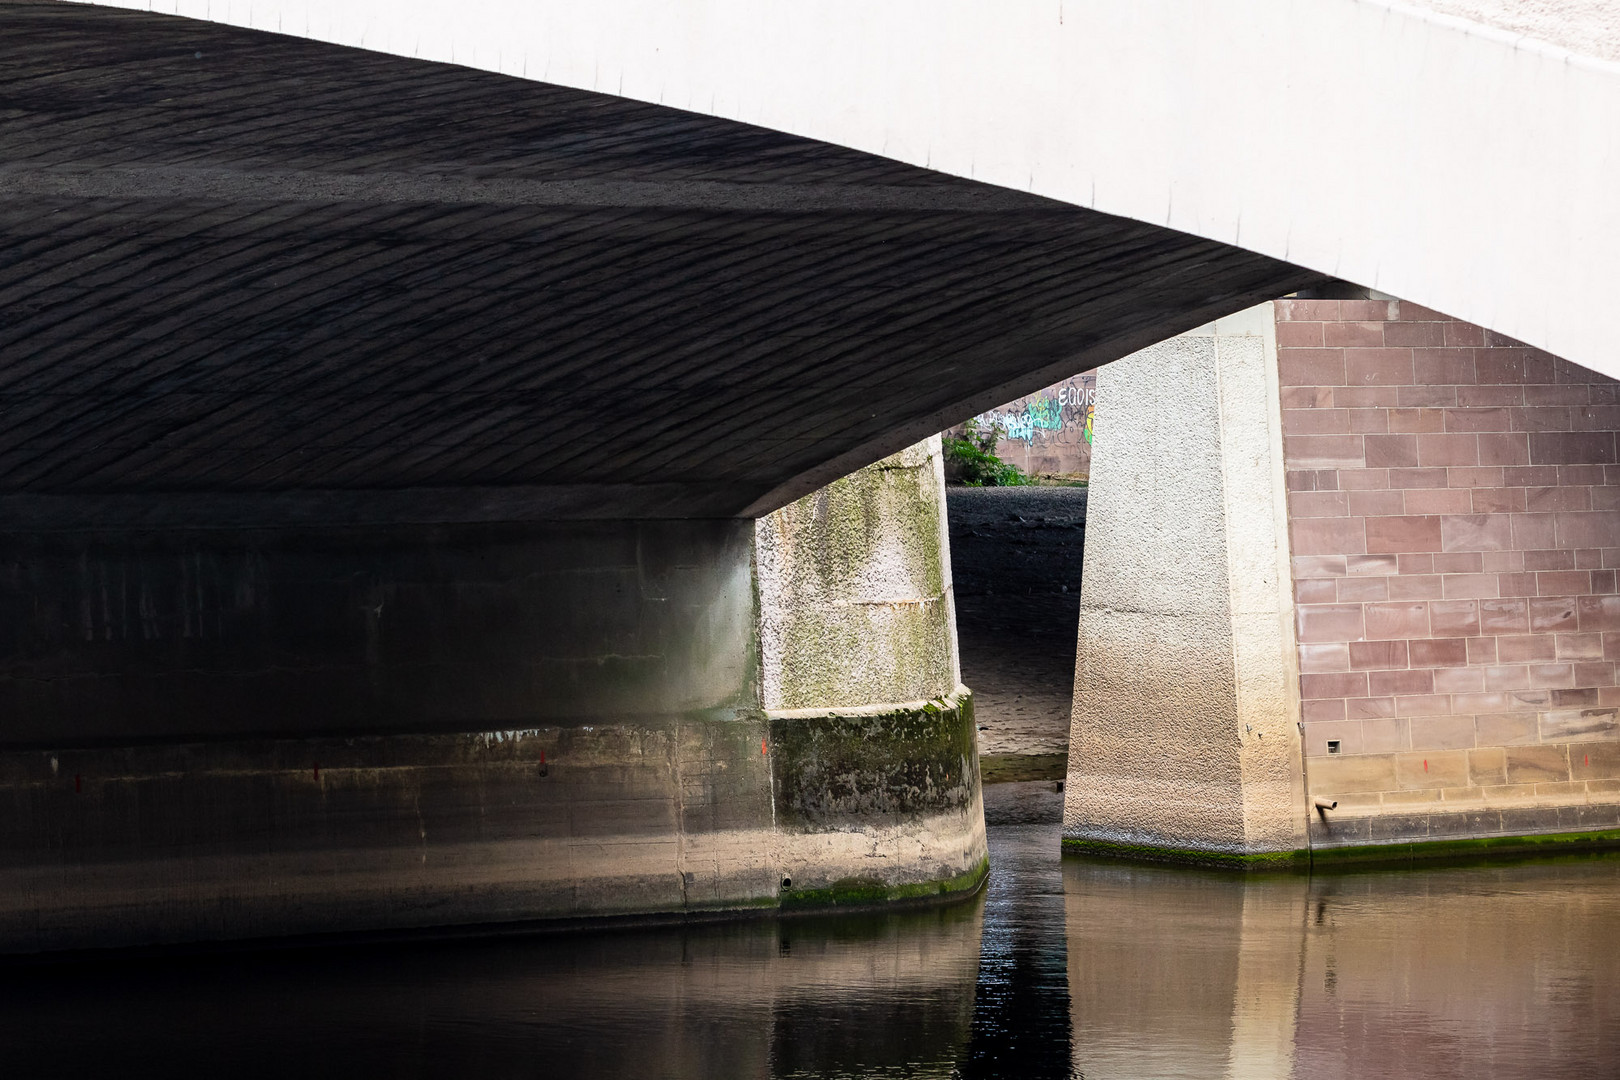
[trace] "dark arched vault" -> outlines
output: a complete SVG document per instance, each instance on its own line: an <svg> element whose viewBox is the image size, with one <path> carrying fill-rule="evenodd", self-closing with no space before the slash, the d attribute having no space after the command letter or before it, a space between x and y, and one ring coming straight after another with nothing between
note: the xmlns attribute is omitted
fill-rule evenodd
<svg viewBox="0 0 1620 1080"><path fill-rule="evenodd" d="M1314 282L1311 272L1215 242L732 122L514 78L174 18L58 4L0 2L0 509L17 525L124 517L155 522L730 516L761 513L976 411L1233 310Z"/></svg>

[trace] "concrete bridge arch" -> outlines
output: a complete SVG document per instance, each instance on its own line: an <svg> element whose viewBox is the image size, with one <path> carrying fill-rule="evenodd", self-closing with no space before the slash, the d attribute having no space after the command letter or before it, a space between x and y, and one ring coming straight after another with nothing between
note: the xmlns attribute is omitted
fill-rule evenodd
<svg viewBox="0 0 1620 1080"><path fill-rule="evenodd" d="M1620 25L1604 4L1571 0L1525 8L1498 0L1431 0L1423 2L1249 0L1212 6L1160 1L1125 6L1076 0L1000 5L969 0L760 6L737 0L537 4L280 0L225 5L199 0L130 0L119 6L178 14L555 83L750 123L1204 237L1414 300L1612 375L1614 362L1602 313L1616 283L1620 215L1608 193L1620 159Z"/></svg>
<svg viewBox="0 0 1620 1080"><path fill-rule="evenodd" d="M5 2L9 169L0 179L5 431L0 438L9 620L5 764L15 801L9 948L43 948L437 923L883 899L971 887L983 872L968 706L956 687L948 573L913 546L877 576L794 561L794 529L868 542L927 538L938 452L893 453L971 412L1278 294L1336 276L1359 279L1454 311L1603 370L1601 301L1613 292L1615 213L1599 180L1613 174L1613 67L1409 10L1351 3L1131 9L886 6L853 38L853 6L762 13L747 7L381 5L180 9L237 26L78 6ZM882 625L894 654L804 676L823 696L771 698L771 612L761 609L761 557L777 557L809 638ZM1334 191L1283 165L1325 160L1284 138L1322 92L1369 107L1357 131L1393 139L1385 174L1434 190ZM828 795L827 770L918 767L923 804L867 805L863 788ZM894 527L841 535L815 502L749 522L873 461L837 495ZM186 902L120 926L104 913L180 877ZM1072 111L1099 97L1073 78L1133 88L1096 129ZM574 771L619 793L578 810L552 780ZM883 670L910 642L930 656L921 684ZM840 873L888 855L907 868L893 880ZM1039 135L1082 126L1083 161ZM1505 92L1489 117L1473 112L1481 85ZM902 749L867 761L861 750L891 734ZM645 406L628 439L611 413ZM933 843L923 818L947 820L948 841ZM1394 41L1390 70L1363 64ZM1432 141L1453 112L1470 124ZM775 775L786 742L798 773Z"/></svg>

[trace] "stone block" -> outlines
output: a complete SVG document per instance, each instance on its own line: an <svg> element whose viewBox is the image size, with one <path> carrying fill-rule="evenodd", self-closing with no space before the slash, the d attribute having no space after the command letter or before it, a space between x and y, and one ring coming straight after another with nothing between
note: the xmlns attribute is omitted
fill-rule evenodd
<svg viewBox="0 0 1620 1080"><path fill-rule="evenodd" d="M1469 749L1475 746L1475 734L1474 719L1472 715L1456 716L1413 717L1410 722L1411 747L1412 751Z"/></svg>
<svg viewBox="0 0 1620 1080"><path fill-rule="evenodd" d="M1499 712L1488 716L1474 716L1474 737L1481 746L1518 746L1539 742L1539 732L1534 714L1509 712Z"/></svg>
<svg viewBox="0 0 1620 1080"><path fill-rule="evenodd" d="M1602 743L1593 745L1573 745L1569 747L1570 766L1572 778L1586 781L1613 780L1620 785L1620 743Z"/></svg>
<svg viewBox="0 0 1620 1080"><path fill-rule="evenodd" d="M1362 844L1370 841L1372 837L1372 823L1376 817L1371 815L1346 816L1342 812L1325 815L1314 815L1309 825L1310 842L1313 846Z"/></svg>
<svg viewBox="0 0 1620 1080"><path fill-rule="evenodd" d="M1396 839L1416 839L1429 836L1428 814L1418 814L1388 814L1373 818L1370 822L1370 839L1374 841Z"/></svg>
<svg viewBox="0 0 1620 1080"><path fill-rule="evenodd" d="M1450 750L1430 752L1411 752L1394 755L1397 787L1404 790L1465 786L1469 784L1468 755L1465 751Z"/></svg>
<svg viewBox="0 0 1620 1080"><path fill-rule="evenodd" d="M1349 793L1331 793L1339 803L1338 812L1342 815L1369 814L1380 812L1383 804L1383 792L1351 792ZM1313 789L1312 795L1319 794Z"/></svg>
<svg viewBox="0 0 1620 1080"><path fill-rule="evenodd" d="M1442 801L1442 790L1435 788L1418 788L1420 789L1391 791L1383 793L1383 804L1386 809L1438 803Z"/></svg>
<svg viewBox="0 0 1620 1080"><path fill-rule="evenodd" d="M1585 741L1620 740L1620 709L1568 709L1550 710L1541 714L1539 718L1539 731L1541 739L1546 742L1572 740Z"/></svg>
<svg viewBox="0 0 1620 1080"><path fill-rule="evenodd" d="M1573 808L1576 827L1582 830L1592 830L1613 828L1620 824L1620 804L1610 803L1590 803Z"/></svg>
<svg viewBox="0 0 1620 1080"><path fill-rule="evenodd" d="M1410 749L1410 721L1405 718L1381 717L1361 720L1361 744L1363 753L1388 753Z"/></svg>
<svg viewBox="0 0 1620 1080"><path fill-rule="evenodd" d="M1483 790L1487 804L1494 807L1503 807L1535 804L1535 784L1507 784L1505 785L1485 785Z"/></svg>
<svg viewBox="0 0 1620 1080"><path fill-rule="evenodd" d="M1430 815L1428 823L1430 835L1437 838L1467 837L1472 834L1472 824L1467 813L1438 813Z"/></svg>
<svg viewBox="0 0 1620 1080"><path fill-rule="evenodd" d="M1469 767L1470 783L1476 787L1506 784L1506 774L1505 751L1500 747L1483 747L1469 751Z"/></svg>
<svg viewBox="0 0 1620 1080"><path fill-rule="evenodd" d="M1362 739L1362 721L1329 721L1325 722L1307 722L1305 726L1306 753L1313 758L1328 756L1327 742L1334 741L1339 743L1339 752L1343 755L1360 754L1366 752Z"/></svg>
<svg viewBox="0 0 1620 1080"><path fill-rule="evenodd" d="M1557 808L1543 807L1507 808L1501 811L1502 831L1507 834L1531 833L1556 831L1559 826L1559 816Z"/></svg>
<svg viewBox="0 0 1620 1080"><path fill-rule="evenodd" d="M1396 788L1395 754L1381 754L1312 759L1309 772L1311 794L1336 794L1344 792L1386 791Z"/></svg>
<svg viewBox="0 0 1620 1080"><path fill-rule="evenodd" d="M1561 745L1553 746L1541 746L1508 747L1504 752L1507 777L1510 784L1534 784L1560 782L1570 779L1570 767L1567 748Z"/></svg>

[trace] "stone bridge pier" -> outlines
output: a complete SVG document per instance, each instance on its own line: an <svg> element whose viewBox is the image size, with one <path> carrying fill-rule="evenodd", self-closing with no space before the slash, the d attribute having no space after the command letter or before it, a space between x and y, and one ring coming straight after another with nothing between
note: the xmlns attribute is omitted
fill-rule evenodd
<svg viewBox="0 0 1620 1080"><path fill-rule="evenodd" d="M174 529L107 526L0 534L0 711L8 720L0 767L0 950L31 951L616 916L681 915L933 896L976 888L987 868L970 697L958 680L938 438L892 456L760 520L614 521Z"/></svg>
<svg viewBox="0 0 1620 1080"><path fill-rule="evenodd" d="M1065 843L1070 849L1230 865L1295 864L1620 843L1620 594L1620 471L1615 450L1620 408L1614 379L1418 305L1343 288L1346 299L1287 299L1261 305L1134 354L1100 372L1065 815Z"/></svg>
<svg viewBox="0 0 1620 1080"><path fill-rule="evenodd" d="M1613 801L1616 526L1613 385L1558 359L1403 303L1231 313L1343 277L1400 292L1608 372L1620 241L1620 82L1614 65L1423 8L1346 0L1030 5L699 0L170 3L0 1L0 949L21 951L901 900L972 889L986 871L973 722L956 659L936 431L1062 378L1129 356L1102 376L1068 813L1073 842L1225 859L1600 827ZM1592 36L1555 18L1558 42Z"/></svg>

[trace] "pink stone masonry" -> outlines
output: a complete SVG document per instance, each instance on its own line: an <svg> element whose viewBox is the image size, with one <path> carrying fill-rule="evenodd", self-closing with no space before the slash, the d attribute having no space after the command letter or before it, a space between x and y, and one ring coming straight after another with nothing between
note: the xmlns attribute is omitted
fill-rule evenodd
<svg viewBox="0 0 1620 1080"><path fill-rule="evenodd" d="M1282 412L1308 773L1311 791L1332 792L1365 814L1499 804L1615 802L1620 793L1620 688L1615 681L1620 652L1620 465L1617 456L1620 404L1615 381L1506 338L1402 301L1283 300L1276 303Z"/></svg>

